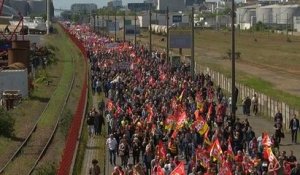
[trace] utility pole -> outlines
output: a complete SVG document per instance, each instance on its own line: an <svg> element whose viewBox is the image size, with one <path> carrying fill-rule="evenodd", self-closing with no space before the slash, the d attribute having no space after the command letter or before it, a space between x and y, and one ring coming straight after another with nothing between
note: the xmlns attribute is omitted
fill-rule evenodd
<svg viewBox="0 0 300 175"><path fill-rule="evenodd" d="M93 23L94 27L94 32L96 32L96 15L94 11L93 14L93 21L94 25Z"/></svg>
<svg viewBox="0 0 300 175"><path fill-rule="evenodd" d="M151 34L152 26L151 22L152 20L152 15L151 8L151 4L148 6L150 7L149 10L149 23L150 21L149 26L149 47L150 55L152 55L152 32Z"/></svg>
<svg viewBox="0 0 300 175"><path fill-rule="evenodd" d="M47 30L47 34L50 34L50 1L52 0L47 0L47 24L46 22Z"/></svg>
<svg viewBox="0 0 300 175"><path fill-rule="evenodd" d="M236 114L236 95L235 80L235 4L234 0L232 0L231 18L232 22L231 20L232 39L232 51L231 55L232 65L232 101L231 112L234 118L235 118Z"/></svg>
<svg viewBox="0 0 300 175"><path fill-rule="evenodd" d="M167 32L167 42L166 40L167 44L167 47L166 52L167 50L166 57L168 64L170 60L169 59L169 9L167 5L166 19L166 21L167 25L166 23L167 30L166 28Z"/></svg>
<svg viewBox="0 0 300 175"><path fill-rule="evenodd" d="M287 12L286 25L286 35L288 41L288 14Z"/></svg>
<svg viewBox="0 0 300 175"><path fill-rule="evenodd" d="M134 24L135 28L134 29L134 42L135 48L136 50L137 38L136 34L137 28L136 20L137 20L136 10L135 9L135 14L134 19L135 17Z"/></svg>
<svg viewBox="0 0 300 175"><path fill-rule="evenodd" d="M108 30L110 30L108 25L110 22L110 15L108 11L107 14L107 20L106 24L107 34L109 37L110 39L110 31Z"/></svg>
<svg viewBox="0 0 300 175"><path fill-rule="evenodd" d="M124 11L123 22L124 26L123 27L123 42L125 42L126 38L126 28L125 25L126 27L125 23L126 19L125 20L126 12L127 11Z"/></svg>
<svg viewBox="0 0 300 175"><path fill-rule="evenodd" d="M192 11L191 22L192 27L191 25L192 35L192 40L191 55L191 73L192 79L194 79L195 73L195 66L194 51L194 44L195 44L194 40L195 42L194 37L194 7L192 7Z"/></svg>
<svg viewBox="0 0 300 175"><path fill-rule="evenodd" d="M117 40L117 21L116 17L117 11L115 11L115 17L114 15L115 19L114 17L115 21L115 27L114 25L115 29L115 43Z"/></svg>
<svg viewBox="0 0 300 175"><path fill-rule="evenodd" d="M218 19L219 15L219 1L217 1L216 14L216 30L218 30L219 18Z"/></svg>

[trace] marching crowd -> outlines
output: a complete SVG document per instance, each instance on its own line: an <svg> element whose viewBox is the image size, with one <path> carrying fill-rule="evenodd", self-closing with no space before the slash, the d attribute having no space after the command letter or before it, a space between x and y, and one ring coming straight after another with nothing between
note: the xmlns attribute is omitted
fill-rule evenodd
<svg viewBox="0 0 300 175"><path fill-rule="evenodd" d="M99 103L99 112L91 111L91 116L105 117L109 135L106 144L109 151L110 163L114 168L112 175L178 175L196 175L200 174L211 175L229 175L234 174L238 175L285 174L300 175L300 165L292 152L279 151L279 146L282 128L278 128L278 132L271 136L266 133L255 133L247 119L243 120L230 114L227 109L229 105L220 88L215 86L209 75L199 74L192 78L188 66L184 65L174 67L169 64L164 53L156 52L151 52L141 44L135 48L131 43L113 43L109 38L96 35L86 26L70 26L69 31L83 42L88 52L91 68L90 75L92 87L95 93L105 92L106 102ZM245 99L244 114L248 115L250 111L246 104L252 101L254 106L257 98L255 95L252 99ZM275 128L282 123L275 116L276 120ZM116 159L119 155L122 164L117 165ZM252 111L257 114L257 106ZM128 161L131 156L133 161Z"/></svg>

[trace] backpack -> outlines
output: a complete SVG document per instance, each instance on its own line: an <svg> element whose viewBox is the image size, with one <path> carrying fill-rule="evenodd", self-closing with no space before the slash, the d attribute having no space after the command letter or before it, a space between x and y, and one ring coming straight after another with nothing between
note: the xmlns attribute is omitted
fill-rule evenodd
<svg viewBox="0 0 300 175"><path fill-rule="evenodd" d="M89 125L93 125L94 123L94 118L90 116L89 116L87 120L87 124Z"/></svg>

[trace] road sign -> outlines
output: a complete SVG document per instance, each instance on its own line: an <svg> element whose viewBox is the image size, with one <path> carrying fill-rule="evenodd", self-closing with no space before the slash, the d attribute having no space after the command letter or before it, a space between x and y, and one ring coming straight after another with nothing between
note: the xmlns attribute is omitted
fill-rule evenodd
<svg viewBox="0 0 300 175"><path fill-rule="evenodd" d="M169 38L170 48L191 48L192 46L192 39L191 32L188 30L170 30L169 33Z"/></svg>
<svg viewBox="0 0 300 175"><path fill-rule="evenodd" d="M119 30L119 22L114 23L116 22L108 22L107 24L107 28L109 32L115 32L115 29L117 33ZM116 24L116 28L115 26Z"/></svg>
<svg viewBox="0 0 300 175"><path fill-rule="evenodd" d="M174 15L172 18L173 23L181 23L182 21L182 16L180 15Z"/></svg>
<svg viewBox="0 0 300 175"><path fill-rule="evenodd" d="M125 26L125 34L128 35L134 35L135 33L135 26L133 25L129 25ZM136 26L136 34L140 34L140 31L139 26Z"/></svg>

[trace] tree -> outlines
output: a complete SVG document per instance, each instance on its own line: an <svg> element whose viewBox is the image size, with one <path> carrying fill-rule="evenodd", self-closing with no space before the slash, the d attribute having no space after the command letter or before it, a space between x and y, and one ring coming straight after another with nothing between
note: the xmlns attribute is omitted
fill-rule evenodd
<svg viewBox="0 0 300 175"><path fill-rule="evenodd" d="M6 111L2 108L0 108L0 136L8 137L12 137L14 133L14 127L15 121L7 111Z"/></svg>

